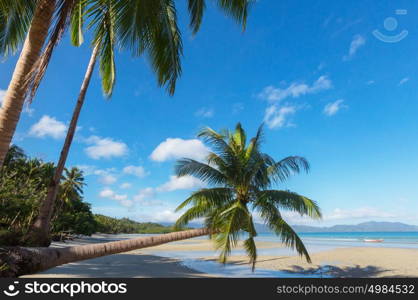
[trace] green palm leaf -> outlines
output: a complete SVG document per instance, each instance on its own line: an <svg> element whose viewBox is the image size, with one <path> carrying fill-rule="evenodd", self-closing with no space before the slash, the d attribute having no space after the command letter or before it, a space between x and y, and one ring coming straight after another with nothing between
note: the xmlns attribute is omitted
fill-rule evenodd
<svg viewBox="0 0 418 300"><path fill-rule="evenodd" d="M176 176L195 176L212 187L195 192L177 207L177 211L188 208L184 214L179 218L177 224L183 226L196 218L204 219L204 223L211 231L211 237L220 253L219 260L224 264L241 236L245 236L243 245L254 271L257 258L257 251L255 238L257 234L253 221L252 211L258 212L260 217L279 237L285 245L296 250L300 255L310 262L310 257L302 241L290 225L285 222L280 213L281 209L292 211L314 219L321 219L321 211L316 202L306 197L290 191L272 189L272 186L285 180L291 175L298 173L303 170L308 171L310 166L305 158L298 156L289 156L277 162L268 154L261 152L261 144L263 140L263 126L259 127L256 136L247 143L247 136L240 123L233 132L226 130L218 132L210 128L203 128L198 135L213 150L208 155L205 162L198 162L194 160L185 158L177 161Z"/></svg>

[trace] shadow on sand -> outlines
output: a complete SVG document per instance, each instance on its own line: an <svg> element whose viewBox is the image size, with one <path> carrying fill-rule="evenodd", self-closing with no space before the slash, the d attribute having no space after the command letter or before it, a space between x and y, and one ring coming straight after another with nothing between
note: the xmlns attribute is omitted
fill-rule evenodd
<svg viewBox="0 0 418 300"><path fill-rule="evenodd" d="M37 274L29 275L23 277L32 277L36 278L43 277L50 277L57 278L61 277L86 278L106 277L121 278L146 277L155 277L159 278L170 277L193 278L206 277L208 275L183 266L177 260L168 258L150 255L115 254L98 258L62 265Z"/></svg>
<svg viewBox="0 0 418 300"><path fill-rule="evenodd" d="M293 265L290 270L285 271L293 275L294 273L301 274L316 274L320 276L323 275L323 276L343 278L361 278L382 277L378 275L391 270L384 269L376 266L368 266L362 267L358 265L354 266L350 266L340 267L333 265L325 265L318 267L309 267L305 268L297 265Z"/></svg>

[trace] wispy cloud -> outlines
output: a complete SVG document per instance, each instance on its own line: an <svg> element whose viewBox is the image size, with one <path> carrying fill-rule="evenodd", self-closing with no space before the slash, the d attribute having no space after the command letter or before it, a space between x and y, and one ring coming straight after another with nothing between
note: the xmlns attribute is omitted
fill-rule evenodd
<svg viewBox="0 0 418 300"><path fill-rule="evenodd" d="M96 136L91 136L84 141L88 144L92 145L86 148L85 147L85 152L90 158L98 160L98 159L105 158L120 157L126 155L128 152L128 147L125 143L113 140L112 138L103 138Z"/></svg>
<svg viewBox="0 0 418 300"><path fill-rule="evenodd" d="M78 168L83 171L84 175L87 176L93 175L98 176L98 179L99 183L106 185L111 185L117 182L117 174L116 169L112 168L106 169L100 169L93 165L77 165L77 169Z"/></svg>
<svg viewBox="0 0 418 300"><path fill-rule="evenodd" d="M258 94L259 98L267 100L271 102L278 102L283 100L287 98L297 98L304 95L316 93L325 90L332 88L332 83L330 79L326 76L321 76L311 85L303 83L292 83L286 88L279 88L272 86L268 86L263 89L262 92Z"/></svg>
<svg viewBox="0 0 418 300"><path fill-rule="evenodd" d="M30 136L42 138L49 137L56 139L60 139L64 137L67 131L67 125L53 117L47 116L49 115L44 115L38 122L31 126L29 133Z"/></svg>
<svg viewBox="0 0 418 300"><path fill-rule="evenodd" d="M137 177L142 178L148 175L148 174L142 166L136 166L130 165L123 168L123 173L133 175Z"/></svg>
<svg viewBox="0 0 418 300"><path fill-rule="evenodd" d="M134 205L134 202L131 200L129 200L127 195L125 194L119 194L115 193L112 189L108 188L104 188L106 189L101 190L99 194L99 195L101 198L105 198L117 201L120 204L125 207L130 208Z"/></svg>
<svg viewBox="0 0 418 300"><path fill-rule="evenodd" d="M324 215L324 220L332 220L353 219L376 218L389 218L396 217L396 215L376 208L370 207L361 207L354 209L342 209L338 208L334 209L331 213Z"/></svg>
<svg viewBox="0 0 418 300"><path fill-rule="evenodd" d="M344 103L344 99L340 99L333 102L331 102L325 105L323 112L324 114L328 116L332 116L339 112L342 108L347 107L347 106L342 103Z"/></svg>
<svg viewBox="0 0 418 300"><path fill-rule="evenodd" d="M409 77L404 77L406 78L401 79L399 83L398 82L398 86L400 86L408 82L410 79Z"/></svg>
<svg viewBox="0 0 418 300"><path fill-rule="evenodd" d="M289 119L289 117L295 114L297 110L297 107L293 105L277 106L279 105L272 105L267 108L265 112L264 121L267 125L271 129L284 127L291 126L291 124L288 119Z"/></svg>
<svg viewBox="0 0 418 300"><path fill-rule="evenodd" d="M151 154L150 158L155 161L162 162L170 160L182 158L203 159L208 154L209 150L200 140L196 139L185 140L180 138L168 138L163 142L159 144Z"/></svg>
<svg viewBox="0 0 418 300"><path fill-rule="evenodd" d="M120 184L119 188L124 189L128 189L132 187L132 184L127 182L123 182L125 183Z"/></svg>
<svg viewBox="0 0 418 300"><path fill-rule="evenodd" d="M208 108L205 107L201 108L197 111L196 110L195 116L201 117L204 118L210 118L214 116L214 110L212 108Z"/></svg>
<svg viewBox="0 0 418 300"><path fill-rule="evenodd" d="M352 38L354 39L351 41L349 49L348 54L343 57L343 61L347 61L353 58L354 56L361 47L365 45L366 41L364 37L360 35L356 35Z"/></svg>
<svg viewBox="0 0 418 300"><path fill-rule="evenodd" d="M206 185L200 180L192 176L185 176L179 177L175 176L171 176L169 181L157 188L158 191L167 192L178 190L189 190L191 189L204 187Z"/></svg>
<svg viewBox="0 0 418 300"><path fill-rule="evenodd" d="M238 103L234 103L232 107L232 112L233 114L237 114L240 113L243 109L244 111L244 105L243 103L237 102Z"/></svg>

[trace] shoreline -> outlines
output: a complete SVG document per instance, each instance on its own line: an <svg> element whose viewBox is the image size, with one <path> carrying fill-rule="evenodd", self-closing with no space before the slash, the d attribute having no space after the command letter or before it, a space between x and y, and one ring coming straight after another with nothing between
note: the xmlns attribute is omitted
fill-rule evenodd
<svg viewBox="0 0 418 300"><path fill-rule="evenodd" d="M161 278L166 277L189 278L222 277L418 277L418 249L387 248L381 247L341 247L330 250L311 252L312 265L295 255L280 254L281 251L285 250L279 242L256 242L260 252L267 251L268 255L260 255L256 265L256 272L252 273L246 257L238 252L232 255L225 267L217 262L211 241L204 239L190 239L138 250L91 259L59 266L37 274L23 276L29 278L86 278L103 277L126 278L130 277L143 278L148 277ZM120 236L105 235L96 235L64 243L54 243L53 247L65 247L120 239Z"/></svg>

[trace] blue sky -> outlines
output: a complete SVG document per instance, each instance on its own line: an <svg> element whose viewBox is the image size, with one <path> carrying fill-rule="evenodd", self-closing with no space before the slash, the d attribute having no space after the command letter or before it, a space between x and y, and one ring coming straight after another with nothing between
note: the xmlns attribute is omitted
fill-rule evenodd
<svg viewBox="0 0 418 300"><path fill-rule="evenodd" d="M252 7L246 32L209 4L201 31L194 38L187 28L187 15L182 1L178 1L184 44L183 72L174 97L169 97L165 91L157 87L155 77L146 58L134 59L127 53L120 53L117 58L117 85L113 96L109 101L103 98L97 69L90 87L68 163L82 167L86 173L85 201L91 202L94 212L119 217L127 216L139 221L172 221L177 217L173 210L191 191L203 185L197 179L172 177L175 159L182 156L202 157L207 149L194 136L203 125L217 129L232 128L239 120L252 135L263 120L266 125L266 142L263 150L278 159L290 155L302 155L310 161L312 169L309 175L297 175L280 187L292 190L318 201L324 213L324 220L320 223L302 219L290 213L284 215L291 223L321 225L356 223L369 220L396 221L418 224L418 123L416 118L418 110L418 23L418 3L411 1L287 1L260 0ZM67 36L55 52L46 76L32 105L26 107L16 132L14 142L26 150L28 154L56 162L91 51L87 44L80 48L70 47ZM0 65L0 91L7 88L17 57L10 57ZM401 39L395 43L388 43L374 36L375 29L388 38Z"/></svg>

